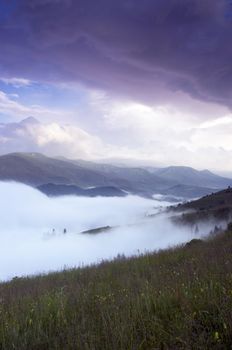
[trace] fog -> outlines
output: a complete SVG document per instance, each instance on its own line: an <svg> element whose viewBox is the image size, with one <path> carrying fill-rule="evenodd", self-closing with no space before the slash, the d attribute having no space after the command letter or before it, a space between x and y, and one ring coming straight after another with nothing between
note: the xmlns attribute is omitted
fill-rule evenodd
<svg viewBox="0 0 232 350"><path fill-rule="evenodd" d="M69 197L49 198L33 188L21 184L1 182L0 187L0 211L1 215L0 226L0 280L8 279L13 277L37 273L41 273L98 262L104 259L111 259L120 254L131 255L172 246L188 241L193 238L194 234L190 228L174 226L167 218L167 213L148 218L149 214L155 214L170 203L163 201L151 200L133 196L129 196L122 198L112 197L114 198L100 197L95 198ZM114 227L113 230L93 235L80 233L83 231L108 225ZM208 232L210 230L202 227L198 235ZM65 228L67 233L63 234Z"/></svg>

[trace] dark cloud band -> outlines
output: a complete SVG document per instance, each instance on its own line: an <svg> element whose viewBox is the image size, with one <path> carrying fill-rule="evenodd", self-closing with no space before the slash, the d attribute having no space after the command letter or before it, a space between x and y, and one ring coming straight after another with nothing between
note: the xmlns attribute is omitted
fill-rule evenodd
<svg viewBox="0 0 232 350"><path fill-rule="evenodd" d="M217 102L231 107L232 87L232 50L231 41L232 33L231 2L223 0L117 0L74 0L21 0L18 4L7 17L2 17L0 32L1 47L0 58L1 74L21 76L28 78L56 81L81 81L93 87L98 87L120 94L152 101L166 101L174 93L179 91L189 94L196 99Z"/></svg>

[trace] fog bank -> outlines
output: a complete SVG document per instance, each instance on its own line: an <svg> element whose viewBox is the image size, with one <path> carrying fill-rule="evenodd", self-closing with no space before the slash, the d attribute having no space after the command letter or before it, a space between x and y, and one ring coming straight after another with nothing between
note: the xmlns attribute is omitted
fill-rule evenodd
<svg viewBox="0 0 232 350"><path fill-rule="evenodd" d="M111 198L105 197L89 198L83 197L69 197L49 198L33 188L21 184L1 182L0 187L0 210L1 214L0 227L0 280L29 274L40 273L61 269L65 267L72 267L95 262L99 262L103 259L110 259L119 254L131 255L148 250L153 250L167 247L188 241L195 235L187 227L177 228L168 220L166 215L161 215L148 219L146 215L158 212L161 205L166 207L169 203L132 196L121 198L115 197ZM108 225L116 228L111 231L95 235L85 235L80 232L90 229ZM67 234L62 234L65 227Z"/></svg>

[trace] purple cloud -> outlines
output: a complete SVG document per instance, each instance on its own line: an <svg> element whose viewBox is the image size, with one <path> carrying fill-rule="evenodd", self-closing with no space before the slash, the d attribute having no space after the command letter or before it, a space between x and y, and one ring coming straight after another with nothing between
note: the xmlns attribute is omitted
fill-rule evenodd
<svg viewBox="0 0 232 350"><path fill-rule="evenodd" d="M230 2L223 0L146 0L142 1L130 0L100 0L96 1L84 0L21 0L12 15L1 23L0 32L1 47L0 56L0 66L1 74L7 76L22 76L28 79L69 82L77 81L118 94L153 102L169 101L176 98L176 92L186 93L199 100L210 101L223 104L231 107L232 83L232 48L231 43L232 27Z"/></svg>

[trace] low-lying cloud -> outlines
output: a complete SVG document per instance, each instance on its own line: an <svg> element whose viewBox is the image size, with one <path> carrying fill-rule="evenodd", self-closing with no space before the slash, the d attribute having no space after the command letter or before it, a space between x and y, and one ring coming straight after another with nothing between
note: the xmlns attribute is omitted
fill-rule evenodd
<svg viewBox="0 0 232 350"><path fill-rule="evenodd" d="M22 184L1 182L0 187L0 210L1 214L0 229L0 276L1 280L23 275L45 272L61 269L65 266L70 267L99 262L103 259L110 259L120 254L130 255L145 251L163 248L190 240L194 234L191 230L185 227L177 228L163 215L148 219L147 214L157 213L161 204L166 206L168 203L131 196L123 198L105 198L101 197L93 198L72 197L48 198L36 190ZM82 231L109 225L116 228L110 231L96 235L81 234ZM63 234L65 228L67 233Z"/></svg>
<svg viewBox="0 0 232 350"><path fill-rule="evenodd" d="M74 125L69 125L67 124L61 125L55 122L47 123L42 123L33 117L29 117L19 122L9 123L0 123L0 142L1 154L18 151L19 152L26 152L30 150L34 152L42 152L48 154L58 156L56 155L75 157L92 158L101 156L106 149L98 136L91 135L82 129Z"/></svg>

